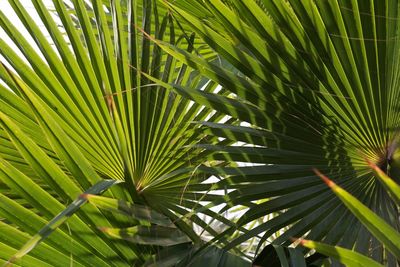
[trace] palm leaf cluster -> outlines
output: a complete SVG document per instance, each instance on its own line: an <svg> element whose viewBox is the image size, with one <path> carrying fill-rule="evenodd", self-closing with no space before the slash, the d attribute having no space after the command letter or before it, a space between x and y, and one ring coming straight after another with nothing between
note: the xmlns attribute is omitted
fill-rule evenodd
<svg viewBox="0 0 400 267"><path fill-rule="evenodd" d="M338 0L245 0L107 1L53 0L49 7L41 0L31 0L45 30L40 29L21 0L8 0L26 30L21 34L7 15L0 12L0 25L10 40L0 39L0 80L0 264L10 260L21 266L142 266L156 261L167 266L203 266L207 259L216 266L243 266L249 263L225 252L231 250L241 256L259 254L262 248L277 250L280 261L286 261L283 251L293 259L305 261L299 250L283 248L293 243L291 237L301 237L356 250L390 266L396 266L396 256L354 216L312 170L317 169L362 202L394 229L399 229L399 208L367 162L371 162L398 181L399 73L399 4L397 0ZM241 210L235 219L223 215Z"/></svg>
<svg viewBox="0 0 400 267"><path fill-rule="evenodd" d="M383 243L387 249L393 253L397 259L400 259L400 233L397 231L359 201L353 196L338 186L327 177L316 170L316 172L326 183L332 190L343 202L349 209L377 239ZM306 240L300 240L300 244L309 248L315 249L320 252L330 256L338 260L347 266L384 266L362 254L336 246L335 247L320 243ZM377 178L387 190L393 201L399 205L400 195L400 186L383 171L373 163L369 162L369 164L375 172Z"/></svg>
<svg viewBox="0 0 400 267"><path fill-rule="evenodd" d="M397 131L399 122L398 57L398 1L231 1L227 4L217 0L204 1L185 1L171 2L170 7L186 21L216 51L240 71L238 76L206 60L160 42L163 49L219 84L232 94L227 97L193 90L176 85L176 90L201 103L249 123L251 127L204 123L207 132L232 140L238 140L256 147L209 146L213 159L248 162L262 164L258 166L235 168L220 168L219 173L229 176L216 186L236 188L221 202L227 202L226 210L235 205L245 205L249 209L236 224L220 235L227 248L232 248L258 234L262 236L260 244L269 240L276 244L291 244L290 237L306 236L310 239L341 245L372 256L377 260L395 264L395 259L380 243L327 189L312 172L312 168L317 168L364 203L395 228L399 227L398 207L374 178L374 174L367 164L368 159L395 177L397 170ZM276 212L278 216L233 239L228 236L238 228L256 219ZM287 227L285 232L273 240L269 239L273 234ZM254 202L261 199L267 199L261 203Z"/></svg>
<svg viewBox="0 0 400 267"><path fill-rule="evenodd" d="M0 69L1 80L1 144L0 148L1 170L1 256L2 263L19 258L22 254L16 252L28 241L31 250L35 240L41 240L51 232L51 220L70 204L84 203L83 199L74 200L89 188L106 179L124 182L122 186L113 187L106 196L149 206L162 213L186 232L184 242L200 239L187 222L179 221L179 216L200 205L196 200L202 197L207 186L196 187L208 176L192 172L208 152L193 145L206 137L192 121L220 121L225 115L204 107L155 84L140 73L148 73L166 83L175 83L212 92L217 87L217 83L208 83L206 89L200 76L165 53L138 32L143 30L173 45L191 51L199 40L185 33L184 28L179 28L170 13L150 1L130 1L126 3L115 1L111 3L74 1L73 6L54 0L52 9L40 1L32 1L46 31L41 30L21 1L9 1L29 35L23 36L6 14L0 13L0 24L13 43L0 39L0 52L4 59ZM77 215L62 212L60 219L71 216L68 225L54 231L44 243L20 263L29 266L61 265L98 266L123 266L143 263L159 246L137 246L122 242L114 242L95 227L124 228L143 224L136 218L120 218L115 214L100 212L96 206L84 206ZM212 50L202 49L204 57L212 57ZM207 142L220 143L217 138L211 136ZM33 235L40 230L40 237ZM207 225L199 219L199 225ZM174 239L174 232L168 235Z"/></svg>

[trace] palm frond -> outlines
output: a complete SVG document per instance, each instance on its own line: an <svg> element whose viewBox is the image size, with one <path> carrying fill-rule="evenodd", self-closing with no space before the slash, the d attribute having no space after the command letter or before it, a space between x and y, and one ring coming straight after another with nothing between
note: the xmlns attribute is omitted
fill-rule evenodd
<svg viewBox="0 0 400 267"><path fill-rule="evenodd" d="M200 205L194 201L185 201L204 196L202 182L208 178L207 174L197 174L193 172L204 160L205 148L194 146L206 137L211 144L221 142L215 137L208 137L194 121L220 122L224 115L185 98L147 79L145 73L166 83L175 83L210 92L217 90L218 84L203 78L196 72L179 62L143 36L143 32L181 48L190 53L202 54L205 58L215 58L216 54L197 37L187 32L187 25L179 23L166 8L155 1L69 1L55 0L50 8L39 0L32 1L35 11L25 9L22 1L12 0L10 4L25 28L25 34L21 33L7 15L0 11L0 26L12 41L0 40L0 53L3 57L0 67L0 78L3 82L0 89L0 167L1 194L0 217L6 226L1 229L0 245L4 246L0 259L6 262L28 240L87 189L105 179L125 182L105 193L106 197L148 206L167 217L179 227L184 237L196 241L201 240L191 227L191 220L184 221L179 218ZM110 239L96 227L119 228L140 227L137 220L130 225L117 214L104 212L91 205L86 205L55 231L26 257L15 263L25 266L45 264L61 267L68 262L82 266L123 266L140 265L158 250L156 243L144 246ZM3 238L6 232L12 232L17 241L13 242ZM43 27L39 27L31 12L37 12ZM206 228L211 228L197 216L193 218ZM61 261L51 257L53 250ZM238 120L230 120L233 125Z"/></svg>
<svg viewBox="0 0 400 267"><path fill-rule="evenodd" d="M219 84L232 94L225 96L198 91L185 86L170 84L176 91L196 101L247 123L232 127L221 124L203 123L207 133L232 140L245 142L246 147L218 146L203 147L212 153L208 156L218 161L254 163L261 166L230 168L213 170L226 178L213 187L231 190L222 200L215 200L213 204L227 203L223 211L238 205L245 205L249 210L237 221L237 226L229 228L214 239L226 243L225 248L233 248L258 234L262 235L261 244L266 241L276 244L290 244L289 236L301 236L354 248L363 253L373 252L374 258L380 260L387 252L366 229L361 226L335 197L320 184L312 169L317 168L328 175L338 184L375 211L392 226L398 227L398 209L366 163L365 157L389 173L396 173L397 130L399 125L398 90L398 49L399 9L397 1L240 1L201 0L195 1L165 1L173 13L185 20L213 49L238 70L238 74L161 41L156 41L162 49ZM231 239L231 234L255 220L276 212L278 216ZM273 236L282 229L286 230L278 237Z"/></svg>

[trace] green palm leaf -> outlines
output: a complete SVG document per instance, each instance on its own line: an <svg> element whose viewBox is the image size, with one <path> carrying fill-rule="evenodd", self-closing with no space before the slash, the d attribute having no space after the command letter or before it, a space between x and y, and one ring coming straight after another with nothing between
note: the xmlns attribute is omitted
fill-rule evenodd
<svg viewBox="0 0 400 267"><path fill-rule="evenodd" d="M200 53L211 60L216 54L197 37L187 32L187 24L181 24L171 15L166 7L154 1L93 1L89 4L83 1L68 1L54 0L51 9L39 0L32 1L44 30L19 0L9 2L27 32L22 34L6 14L0 11L0 26L12 41L0 40L0 53L3 57L0 67L0 78L3 82L0 88L0 181L1 191L0 218L5 226L0 229L1 262L7 262L22 247L29 246L30 254L15 263L24 266L38 266L42 265L63 266L68 264L82 266L124 266L141 265L160 248L156 241L143 245L113 240L97 229L133 229L142 219L130 221L115 212L100 211L96 206L87 205L74 212L65 225L57 225L57 229L39 244L26 243L43 227L50 224L57 214L66 214L76 197L99 182L111 180L115 182L124 181L121 185L112 188L104 195L109 199L146 207L162 215L164 219L174 223L185 241L200 241L199 235L192 228L192 220L215 234L202 217L194 216L188 220L180 220L181 216L202 205L198 201L212 185L201 185L210 176L204 173L198 174L193 171L205 161L209 152L195 145L205 139L211 144L228 144L232 141L222 141L201 131L195 121L219 122L224 118L223 114L186 99L146 78L144 72L166 83L174 83L210 92L218 89L218 84L207 80L163 51L148 39L143 37L140 29L190 53ZM238 120L232 119L226 123L233 124ZM6 238L9 233L13 238Z"/></svg>
<svg viewBox="0 0 400 267"><path fill-rule="evenodd" d="M359 253L354 252L350 250L344 249L339 247L331 246L324 244L307 240L301 240L301 244L306 247L311 249L315 249L322 253L323 253L341 261L341 262L347 266L360 266L358 267L367 266L374 266L379 267L384 266Z"/></svg>
<svg viewBox="0 0 400 267"><path fill-rule="evenodd" d="M327 177L319 172L318 170L315 170L316 174L324 181L339 198L360 221L377 239L383 243L385 247L395 255L397 259L399 259L400 237L399 232L394 229L378 216L350 194L337 185ZM365 256L353 251L344 249L337 246L331 246L321 243L305 240L300 240L300 245L313 249L319 252L332 257L342 263L350 266L384 266ZM370 166L378 175L378 177L395 199L398 192L398 185L373 163L369 162Z"/></svg>
<svg viewBox="0 0 400 267"><path fill-rule="evenodd" d="M400 234L383 220L350 194L344 190L318 171L316 171L317 175L321 177L324 181L354 215L362 222L364 226L394 254L396 258L400 258Z"/></svg>
<svg viewBox="0 0 400 267"><path fill-rule="evenodd" d="M223 212L238 204L248 208L237 222L237 226L229 228L213 240L226 243L226 248L233 248L258 234L262 235L259 247L266 241L276 244L290 244L290 236L307 236L307 238L350 247L366 254L373 249L373 257L380 261L388 254L389 263L394 264L394 259L366 229L361 226L335 197L320 184L311 169L317 168L331 177L334 181L369 207L393 227L399 227L398 209L366 163L365 157L388 173L397 173L397 131L399 124L398 91L398 1L241 1L200 0L165 2L172 12L190 24L195 32L240 73L235 73L212 62L161 41L154 41L165 51L219 84L232 94L225 96L198 91L182 85L169 84L178 92L196 101L248 123L233 127L212 123L203 123L206 133L231 140L244 142L247 147L217 146L203 146L210 153L209 158L227 162L236 161L259 164L255 167L221 168L213 171L225 177L213 187L233 190L221 200L214 200L213 204L227 203ZM247 231L237 231L237 227L245 226L257 219L276 213L274 218Z"/></svg>

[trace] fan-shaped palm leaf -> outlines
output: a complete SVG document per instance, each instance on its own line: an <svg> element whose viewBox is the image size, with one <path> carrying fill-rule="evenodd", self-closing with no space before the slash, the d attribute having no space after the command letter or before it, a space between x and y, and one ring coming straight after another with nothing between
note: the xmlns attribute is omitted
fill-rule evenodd
<svg viewBox="0 0 400 267"><path fill-rule="evenodd" d="M394 229L378 216L350 194L338 186L327 177L316 170L317 175L321 177L322 179L343 202L349 209L377 239L383 243L388 250L392 252L397 259L400 259L400 233ZM343 263L349 266L384 266L358 253L335 246L335 247L307 240L301 240L299 243L304 246L313 249L330 256ZM399 201L397 197L400 192L400 187L378 167L372 163L370 163L371 167L375 170L377 176L387 189L389 193L391 193L395 201L399 206Z"/></svg>
<svg viewBox="0 0 400 267"><path fill-rule="evenodd" d="M212 185L200 185L208 176L193 171L210 153L194 145L207 137L193 121L219 122L224 115L186 99L154 83L140 73L148 73L166 83L172 82L210 92L214 91L218 84L213 82L207 83L195 72L178 62L141 35L138 28L189 52L200 49L199 39L186 34L164 6L160 8L156 1L71 1L69 5L60 0L53 1L54 7L48 7L40 0L33 0L34 10L26 10L21 0L10 0L10 4L26 29L22 34L7 15L0 11L0 25L10 40L0 39L0 54L4 57L0 66L0 78L3 82L0 88L0 216L1 220L0 235L0 264L10 259L24 245L28 240L87 189L106 178L125 182L106 193L108 197L145 205L167 217L178 226L184 239L196 242L200 239L191 226L191 220L215 234L210 226L197 216L184 221L178 218L202 204L197 202ZM143 264L159 247L152 243L146 246L129 244L122 240L114 241L96 227L116 228L141 227L140 219L129 223L117 214L102 212L95 206L86 205L31 252L30 256L15 263L24 266L64 266L68 265L87 266L129 266ZM31 16L30 12L37 12L45 30ZM206 58L215 55L210 49L202 49ZM206 142L221 143L217 138L211 136ZM235 123L234 118L227 123ZM225 145L231 141L221 141Z"/></svg>
<svg viewBox="0 0 400 267"><path fill-rule="evenodd" d="M376 180L365 159L372 161L386 172L396 174L397 168L399 114L398 99L399 6L397 1L326 1L234 0L230 1L210 0L183 1L166 1L171 10L192 25L193 29L217 52L241 72L237 75L213 63L162 42L157 42L162 49L216 82L232 93L228 97L194 90L187 87L172 84L175 90L203 104L246 122L251 126L228 126L216 123L204 123L207 133L252 145L253 147L203 146L212 153L209 157L216 160L250 162L259 165L214 170L227 177L214 187L233 189L225 198L213 204L226 203L225 211L236 205L248 206L248 210L238 221L236 226L230 228L215 239L224 241L230 249L258 234L263 234L260 244L267 240L280 244L290 244L289 236L300 236L353 248L365 254L370 252L379 262L388 252L379 243L320 182L311 170L316 167L331 177L334 181L368 206L394 227L399 227L398 208ZM279 213L276 217L232 239L229 235L256 219L275 212ZM269 237L281 229L288 229L275 239ZM395 260L389 252L389 263L394 264ZM260 203L254 202L261 199L267 200Z"/></svg>

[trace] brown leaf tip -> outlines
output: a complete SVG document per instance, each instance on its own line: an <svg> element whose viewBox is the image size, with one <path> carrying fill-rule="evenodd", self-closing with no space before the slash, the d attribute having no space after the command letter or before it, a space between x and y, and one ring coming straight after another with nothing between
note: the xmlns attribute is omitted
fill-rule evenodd
<svg viewBox="0 0 400 267"><path fill-rule="evenodd" d="M290 241L291 239L292 243L297 243L295 244L300 245L304 246L308 241L308 240L300 238L292 237L290 237Z"/></svg>
<svg viewBox="0 0 400 267"><path fill-rule="evenodd" d="M378 166L369 159L367 158L365 158L366 163L367 161L368 166L374 170L380 169L378 167Z"/></svg>
<svg viewBox="0 0 400 267"><path fill-rule="evenodd" d="M299 238L295 238L293 237L289 239L292 241L292 242L297 244L298 245L305 246L309 241L305 239Z"/></svg>
<svg viewBox="0 0 400 267"><path fill-rule="evenodd" d="M381 175L385 173L384 171L374 163L371 161L370 160L366 159L367 163L371 169L377 173L379 175ZM385 174L384 176L381 177L385 178Z"/></svg>
<svg viewBox="0 0 400 267"><path fill-rule="evenodd" d="M319 171L318 169L314 168L313 170L315 174L321 178L329 187L331 187L335 186L335 183L326 176Z"/></svg>
<svg viewBox="0 0 400 267"><path fill-rule="evenodd" d="M148 39L157 43L156 40L157 42L157 40L147 33L144 29L139 27L138 25L134 24L133 25L134 27L144 35L144 37Z"/></svg>
<svg viewBox="0 0 400 267"><path fill-rule="evenodd" d="M107 227L98 227L98 229L102 232L107 232L109 228Z"/></svg>
<svg viewBox="0 0 400 267"><path fill-rule="evenodd" d="M3 266L12 266L13 264L17 259L17 257L16 256L12 256Z"/></svg>
<svg viewBox="0 0 400 267"><path fill-rule="evenodd" d="M84 193L80 195L79 196L80 199L88 200L90 196L90 194Z"/></svg>
<svg viewBox="0 0 400 267"><path fill-rule="evenodd" d="M306 246L309 241L305 239L299 239L298 242L299 240L299 245L304 246Z"/></svg>

